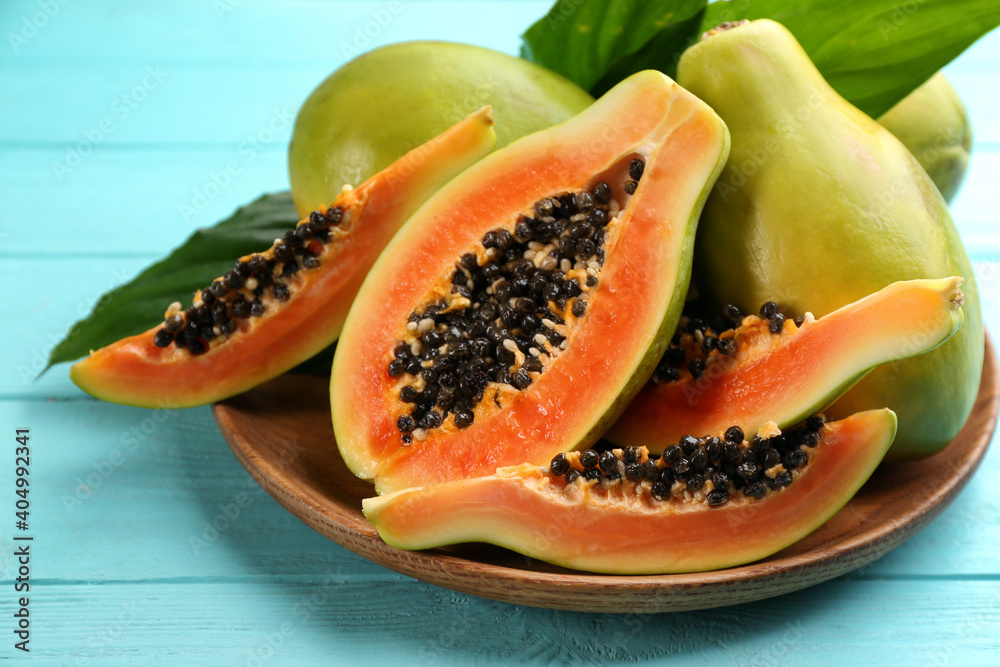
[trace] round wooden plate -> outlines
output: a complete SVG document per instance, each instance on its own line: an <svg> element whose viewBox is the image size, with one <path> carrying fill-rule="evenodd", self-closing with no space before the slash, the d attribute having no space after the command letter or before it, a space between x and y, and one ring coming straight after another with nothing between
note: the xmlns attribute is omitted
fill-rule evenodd
<svg viewBox="0 0 1000 667"><path fill-rule="evenodd" d="M399 550L385 544L361 513L361 500L374 494L372 485L355 477L343 464L332 435L327 378L287 375L213 407L216 422L239 461L266 491L293 514L329 539L376 563L421 580L458 591L517 604L580 611L623 612L660 612L710 608L759 600L808 587L859 568L897 547L940 513L966 484L986 452L997 420L1000 392L996 353L987 338L985 363L977 403L962 431L943 452L922 461L881 466L859 493L837 514L813 534L769 558L741 567L703 573L649 576L614 576L589 574L556 567L490 545L467 545L415 552Z"/></svg>

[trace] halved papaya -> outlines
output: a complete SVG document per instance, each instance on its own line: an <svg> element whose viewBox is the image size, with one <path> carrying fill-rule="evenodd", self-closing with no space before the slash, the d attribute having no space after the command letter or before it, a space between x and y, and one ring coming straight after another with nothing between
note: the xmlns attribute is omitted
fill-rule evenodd
<svg viewBox="0 0 1000 667"><path fill-rule="evenodd" d="M961 278L953 277L944 279L900 281L817 320L811 314L787 319L772 302L761 307L761 317L752 314L744 318L732 305L727 329L706 318L686 318L648 384L644 387L604 437L619 445L644 445L657 453L686 434L711 433L733 423L752 433L773 419L781 428L828 407L877 365L925 353L939 346L959 330L963 322Z"/></svg>
<svg viewBox="0 0 1000 667"><path fill-rule="evenodd" d="M491 151L495 142L490 109L486 106L432 140L410 152L356 188L347 188L327 209L314 211L264 252L240 258L234 269L195 294L192 306L182 311L179 303L170 305L163 324L95 351L71 368L70 378L85 391L107 401L145 407L178 408L210 403L237 394L283 373L322 350L337 339L351 303L372 263L400 226L433 193L454 176Z"/></svg>
<svg viewBox="0 0 1000 667"><path fill-rule="evenodd" d="M493 475L409 489L362 501L365 515L388 544L402 549L423 549L465 542L488 542L535 558L574 569L617 574L649 574L705 571L741 565L770 555L808 535L838 511L868 479L890 446L896 431L896 417L890 410L876 410L826 424L815 418L797 430L781 433L771 424L750 443L732 437L700 439L687 457L649 459L645 448L617 449L599 456L592 450L557 456L548 469L527 464L498 470ZM764 469L773 452L779 462ZM729 448L737 451L728 465Z"/></svg>
<svg viewBox="0 0 1000 667"><path fill-rule="evenodd" d="M520 140L486 158L446 186L403 227L373 267L350 312L334 359L331 387L332 415L338 446L349 468L384 492L420 484L490 474L498 467L524 462L543 463L555 453L594 442L648 377L677 323L689 280L693 239L700 210L728 152L728 131L712 110L659 72L645 71L630 77L572 120Z"/></svg>

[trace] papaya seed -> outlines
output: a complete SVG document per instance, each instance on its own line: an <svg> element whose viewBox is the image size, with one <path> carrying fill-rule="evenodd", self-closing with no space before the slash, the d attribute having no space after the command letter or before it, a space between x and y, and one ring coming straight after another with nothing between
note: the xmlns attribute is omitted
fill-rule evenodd
<svg viewBox="0 0 1000 667"><path fill-rule="evenodd" d="M177 312L165 319L164 328L169 334L176 334L184 327L185 321L183 316Z"/></svg>
<svg viewBox="0 0 1000 667"><path fill-rule="evenodd" d="M602 181L597 183L596 183L592 191L594 200L599 204L605 204L609 203L612 197L612 190L608 183Z"/></svg>
<svg viewBox="0 0 1000 667"><path fill-rule="evenodd" d="M794 469L806 463L808 456L805 451L797 448L786 453L783 458L783 464L788 469Z"/></svg>
<svg viewBox="0 0 1000 667"><path fill-rule="evenodd" d="M158 331L154 337L154 343L157 347L164 348L170 345L174 339L174 335L164 328Z"/></svg>
<svg viewBox="0 0 1000 667"><path fill-rule="evenodd" d="M456 413L455 418L455 424L460 428L465 428L472 425L474 419L474 415L471 411L463 410Z"/></svg>
<svg viewBox="0 0 1000 667"><path fill-rule="evenodd" d="M579 459L582 466L587 469L594 468L598 465L599 460L599 456L596 451L590 449L581 453Z"/></svg>
<svg viewBox="0 0 1000 667"><path fill-rule="evenodd" d="M628 170L631 178L637 181L641 179L644 171L645 161L641 158L635 158L630 161Z"/></svg>
<svg viewBox="0 0 1000 667"><path fill-rule="evenodd" d="M607 486L622 483L634 485L634 493L647 494L657 502L673 502L678 493L683 493L684 502L699 502L715 508L735 499L760 500L770 491L777 491L794 483L796 471L808 463L809 455L797 447L781 453L781 449L771 445L780 444L782 448L810 434L818 437L818 433L808 428L821 422L818 416L771 438L755 435L750 443L743 441L743 430L736 426L727 429L727 435L740 442L724 442L720 437L710 436L699 438L690 435L682 437L682 444L669 445L660 458L651 457L645 447L628 447L599 453L592 449L583 451L578 455L557 454L551 461L550 470L555 477L564 477L568 485L581 476L587 481ZM694 449L688 456L684 455L685 447Z"/></svg>
<svg viewBox="0 0 1000 667"><path fill-rule="evenodd" d="M589 308L588 292L597 284L606 238L605 227L619 209L608 183L600 182L593 191L566 192L537 200L528 213L520 214L510 228L501 224L480 236L477 247L460 255L451 270L447 296L436 291L433 302L410 312L403 337L422 367L437 368L447 365L458 377L457 393L468 405L457 404L452 392L434 397L443 422L453 416L460 429L472 423L470 410L485 398L487 386L495 382L522 392L534 383L534 374L542 374L559 350L566 348L573 327ZM418 374L421 368L412 362L397 363L395 359L388 361L390 377ZM317 228L318 216L311 216L307 224ZM500 410L502 404L493 391L494 402ZM567 325L568 310L575 316ZM426 426L427 433L441 424Z"/></svg>
<svg viewBox="0 0 1000 667"><path fill-rule="evenodd" d="M766 301L761 307L759 312L762 319L769 319L779 312L779 306L775 302L771 301Z"/></svg>

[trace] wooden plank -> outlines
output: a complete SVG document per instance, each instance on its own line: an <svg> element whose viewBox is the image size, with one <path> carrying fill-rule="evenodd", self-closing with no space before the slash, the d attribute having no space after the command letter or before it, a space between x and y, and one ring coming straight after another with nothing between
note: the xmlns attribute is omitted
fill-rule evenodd
<svg viewBox="0 0 1000 667"><path fill-rule="evenodd" d="M324 573L333 561L345 574L376 575L384 570L332 543L299 522L262 491L235 460L215 426L208 409L154 411L80 400L65 402L0 402L3 423L30 427L33 447L31 532L40 541L62 543L65 556L50 555L52 566L45 566L45 578L72 581L110 582L195 578L250 579L288 572L304 575ZM13 468L4 464L1 476L7 490L13 487Z"/></svg>
<svg viewBox="0 0 1000 667"><path fill-rule="evenodd" d="M204 143L227 146L263 138L265 143L287 144L294 115L312 90L348 58L334 53L291 61L246 59L237 54L222 60L159 56L152 46L139 57L113 60L85 58L69 63L56 59L0 58L0 80L5 81L6 123L0 125L0 142L59 147L64 154L62 161L71 167L77 160L76 154L123 144L177 144ZM968 107L978 131L976 141L981 145L1000 144L1000 126L987 121L1000 113L1000 102L992 92L1000 86L1000 72L963 58L948 66L948 75ZM453 7L428 2L418 21L407 25L406 39L435 37L436 31L420 33L421 26L448 13ZM436 36L494 46L496 38L476 41L473 34L452 33ZM983 39L981 50L1000 53L1000 32ZM516 52L517 27L504 34L494 25L489 35L509 34L509 52ZM315 40L327 50L337 39L337 30L349 29L332 27L329 40ZM257 48L252 34L242 35L244 48ZM124 12L123 20L138 20L143 12ZM264 44L288 46L279 40L260 38ZM92 35L102 35L112 26L100 26ZM524 3L493 3L522 8ZM52 20L51 31L61 28L58 21ZM130 25L120 30L143 31ZM216 37L206 39L232 44Z"/></svg>
<svg viewBox="0 0 1000 667"><path fill-rule="evenodd" d="M67 333L73 323L88 314L102 293L131 278L149 262L145 259L95 257L84 259L69 257L40 262L36 259L4 257L0 262L0 269L4 276L23 277L21 284L32 284L33 295L5 300L5 314L9 324L0 330L0 343L5 350L4 364L0 365L0 399L74 397L83 395L68 381L68 366L57 367L38 380L34 378L44 367L50 351Z"/></svg>
<svg viewBox="0 0 1000 667"><path fill-rule="evenodd" d="M253 579L274 574L301 576L323 574L335 565L344 575L381 576L389 572L325 539L283 509L257 486L229 451L206 408L168 411L139 409L82 399L66 401L0 401L1 423L32 428L32 530L41 538L64 545L73 558L60 558L47 576L63 580L105 582L194 578ZM1000 448L993 447L968 487L945 512L907 544L848 578L1000 576L994 545L1000 542L1000 503L992 492L991 480L1000 475ZM1 488L12 489L13 467L1 466Z"/></svg>
<svg viewBox="0 0 1000 667"><path fill-rule="evenodd" d="M204 144L227 147L245 143L256 149L258 144L287 145L296 112L308 95L340 62L317 62L293 68L232 67L187 60L177 63L146 58L138 61L114 61L96 66L92 63L10 63L0 66L0 76L5 82L5 98L12 102L3 113L9 120L0 131L0 140L18 145L43 145L61 148L66 155L63 160L71 170L80 158L85 162L91 151L122 144ZM74 113L65 113L65 108L74 108Z"/></svg>
<svg viewBox="0 0 1000 667"><path fill-rule="evenodd" d="M199 227L211 226L264 193L289 189L284 145L254 153L241 152L235 143L232 147L165 150L157 148L106 150L94 153L61 180L53 171L52 163L63 158L60 149L13 149L0 152L0 172L11 176L0 180L0 197L4 202L4 220L12 222L0 231L0 257L64 255L83 257L96 252L106 255L142 255L152 260L163 257ZM58 218L59 233L39 239L37 225L41 218L50 219Z"/></svg>
<svg viewBox="0 0 1000 667"><path fill-rule="evenodd" d="M349 1L221 0L215 3L198 0L174 0L168 13L157 3L138 3L127 0L106 0L93 4L53 0L60 7L47 18L38 16L40 0L7 0L0 26L4 39L3 56L20 61L32 59L158 59L180 57L193 59L269 65L278 62L344 61L362 51L393 42L420 39L455 39L514 53L518 47L518 36L548 11L550 0L412 1ZM11 43L10 32L18 37Z"/></svg>
<svg viewBox="0 0 1000 667"><path fill-rule="evenodd" d="M33 664L149 664L155 660L178 664L202 664L208 657L214 664L362 664L366 665L617 664L629 663L774 665L779 664L994 664L1000 648L1000 583L993 581L837 581L776 599L730 608L672 614L647 615L556 612L487 601L446 591L404 578L370 579L345 578L332 567L328 573L292 582L270 579L235 582L130 582L99 585L45 582L33 596Z"/></svg>

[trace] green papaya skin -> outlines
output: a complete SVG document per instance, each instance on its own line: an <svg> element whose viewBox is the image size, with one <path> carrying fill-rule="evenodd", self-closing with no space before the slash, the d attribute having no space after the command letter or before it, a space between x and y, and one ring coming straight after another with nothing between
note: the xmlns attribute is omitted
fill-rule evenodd
<svg viewBox="0 0 1000 667"><path fill-rule="evenodd" d="M289 150L289 172L293 199L301 216L335 198L345 184L356 185L483 106L492 104L498 149L516 139L567 120L589 106L594 99L581 88L561 76L533 63L482 47L446 42L416 41L389 45L363 54L335 71L313 91L298 113Z"/></svg>
<svg viewBox="0 0 1000 667"><path fill-rule="evenodd" d="M952 202L965 177L973 142L972 128L963 102L943 73L939 72L878 119L879 123L895 135L919 161L947 202Z"/></svg>
<svg viewBox="0 0 1000 667"><path fill-rule="evenodd" d="M832 418L866 408L891 408L899 415L899 433L890 451L889 460L919 459L943 449L962 427L976 398L984 351L984 334L979 299L972 268L943 198L914 157L891 133L838 95L821 76L790 32L774 21L760 20L712 35L686 51L679 63L678 82L711 105L728 125L733 142L729 160L703 211L696 243L695 280L705 295L719 304L734 303L749 312L771 299L788 312L823 315L899 280L964 276L965 326L940 348L923 356L889 364L874 371L827 412Z"/></svg>

